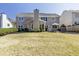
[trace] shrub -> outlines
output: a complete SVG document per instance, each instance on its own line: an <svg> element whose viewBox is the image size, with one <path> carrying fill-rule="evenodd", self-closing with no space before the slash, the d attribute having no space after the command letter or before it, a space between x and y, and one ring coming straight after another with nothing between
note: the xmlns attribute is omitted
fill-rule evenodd
<svg viewBox="0 0 79 59"><path fill-rule="evenodd" d="M15 28L1 28L0 31L0 36L5 35L11 33L13 33L19 31Z"/></svg>

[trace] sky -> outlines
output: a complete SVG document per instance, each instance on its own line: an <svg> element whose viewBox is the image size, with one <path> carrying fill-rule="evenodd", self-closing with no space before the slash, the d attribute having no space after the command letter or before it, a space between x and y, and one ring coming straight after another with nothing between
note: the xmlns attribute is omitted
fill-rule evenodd
<svg viewBox="0 0 79 59"><path fill-rule="evenodd" d="M33 12L33 10L37 8L38 10L39 8L39 12L52 13L56 13L60 15L61 15L64 10L79 10L79 4L77 3L0 3L0 13L6 13L7 14L9 18L15 19L16 15L16 14L20 13L24 13L25 12L26 13Z"/></svg>

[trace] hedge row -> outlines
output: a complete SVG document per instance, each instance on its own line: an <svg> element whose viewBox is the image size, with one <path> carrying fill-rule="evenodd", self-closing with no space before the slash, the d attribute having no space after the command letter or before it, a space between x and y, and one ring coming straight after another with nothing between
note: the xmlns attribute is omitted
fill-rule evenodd
<svg viewBox="0 0 79 59"><path fill-rule="evenodd" d="M5 35L11 33L13 33L19 31L15 28L1 28L0 31L0 36Z"/></svg>

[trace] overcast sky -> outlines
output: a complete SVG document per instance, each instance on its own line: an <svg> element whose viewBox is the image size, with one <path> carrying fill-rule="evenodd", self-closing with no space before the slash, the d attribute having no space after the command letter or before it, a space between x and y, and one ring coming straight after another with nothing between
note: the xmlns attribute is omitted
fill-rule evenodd
<svg viewBox="0 0 79 59"><path fill-rule="evenodd" d="M37 3L15 3L17 4L13 3L9 3L5 4L7 3L3 3L1 4L0 2L0 12L3 12L7 14L9 16L7 17L14 18L15 18L17 13L27 12L25 13L29 12L33 12L33 10L37 8L41 11L39 12L44 12L49 13L47 12L51 13L55 13L60 14L65 10L75 10L73 9L78 10L79 10L79 4L75 3L69 3L71 4L67 3L48 3L50 4L46 3L39 3L41 4Z"/></svg>

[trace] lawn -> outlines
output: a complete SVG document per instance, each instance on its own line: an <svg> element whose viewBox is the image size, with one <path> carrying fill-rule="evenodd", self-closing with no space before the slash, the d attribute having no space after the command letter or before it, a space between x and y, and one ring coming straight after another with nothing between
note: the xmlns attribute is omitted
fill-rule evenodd
<svg viewBox="0 0 79 59"><path fill-rule="evenodd" d="M77 56L78 55L79 57L79 34L77 33L62 33L56 32L58 33L50 32L28 32L24 33L20 33L10 34L3 36L0 37L0 55L6 55L10 56L8 55L15 56L33 56L31 55L36 56L56 56L54 55L59 56L64 56L62 55L67 56Z"/></svg>

